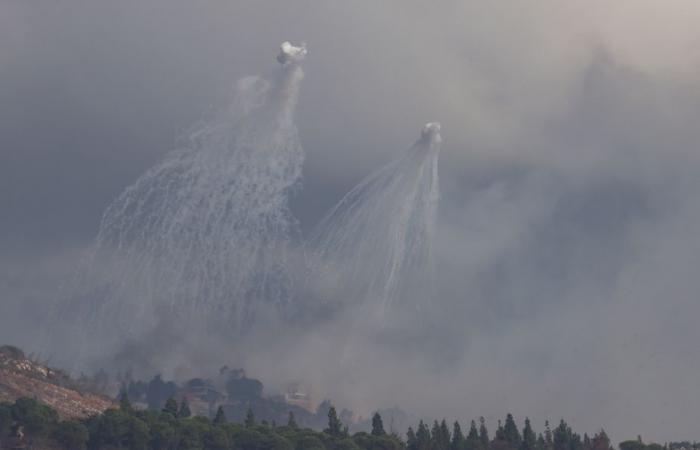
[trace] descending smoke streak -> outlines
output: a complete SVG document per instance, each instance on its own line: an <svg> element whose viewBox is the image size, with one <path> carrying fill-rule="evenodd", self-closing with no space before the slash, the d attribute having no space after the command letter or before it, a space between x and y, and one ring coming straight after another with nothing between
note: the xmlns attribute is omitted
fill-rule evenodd
<svg viewBox="0 0 700 450"><path fill-rule="evenodd" d="M313 292L325 302L347 300L354 305L361 304L374 317L384 321L387 311L417 309L432 292L433 268L432 245L439 194L438 183L438 159L441 139L439 123L429 123L424 127L420 138L404 156L373 173L353 189L328 213L312 236L311 240Z"/></svg>
<svg viewBox="0 0 700 450"><path fill-rule="evenodd" d="M299 185L304 155L293 119L303 72L299 64L306 54L306 47L295 47L285 41L278 57L283 72L271 83L255 76L241 80L231 107L192 133L185 149L174 151L125 190L105 211L93 251L79 277L73 298L62 310L88 330L86 335L112 340L112 346L127 339L139 339L170 319L186 321L188 328L199 323L208 331L232 337L244 332L261 309L283 310L290 298L291 280L285 269L290 237L295 233L296 223L289 211L289 195ZM107 351L103 342L93 353Z"/></svg>

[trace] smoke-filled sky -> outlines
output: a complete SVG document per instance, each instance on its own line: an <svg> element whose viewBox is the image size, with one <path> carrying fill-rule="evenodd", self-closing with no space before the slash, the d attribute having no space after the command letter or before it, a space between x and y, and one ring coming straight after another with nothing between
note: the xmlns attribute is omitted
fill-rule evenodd
<svg viewBox="0 0 700 450"><path fill-rule="evenodd" d="M467 420L483 415L492 421L510 411L521 419L528 414L540 431L545 419L565 418L576 430L594 432L603 425L616 440L637 437L662 440L696 439L700 401L700 321L700 3L694 0L444 2L390 1L124 1L116 2L3 0L0 9L0 341L31 347L40 312L95 237L103 209L129 184L171 150L194 123L228 104L236 78L275 70L274 58L281 40L305 41L310 49L297 120L306 155L303 189L292 203L304 233L361 178L409 148L427 121L442 122L441 193L437 239L438 294L431 317L440 318L428 346L396 343L391 354L355 354L352 381L333 383L333 353L324 328L300 344L250 357L248 371L272 385L284 379L277 372L309 377L299 366L318 368L317 382L322 392L357 410L398 405L417 414ZM417 357L428 347L437 358Z"/></svg>

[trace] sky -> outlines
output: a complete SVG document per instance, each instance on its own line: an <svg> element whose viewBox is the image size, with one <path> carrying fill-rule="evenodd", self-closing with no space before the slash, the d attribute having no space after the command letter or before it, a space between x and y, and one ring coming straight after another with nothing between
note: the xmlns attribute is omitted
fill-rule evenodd
<svg viewBox="0 0 700 450"><path fill-rule="evenodd" d="M354 378L346 380L329 365L334 353L325 341L336 332L322 327L301 342L249 358L248 371L274 386L279 371L310 378L299 366L315 370L318 390L359 411L395 405L430 416L469 420L483 414L493 423L507 412L529 417L540 431L544 421L565 418L576 430L594 432L603 425L617 441L638 436L659 441L697 439L699 351L700 268L700 3L690 0L489 2L467 1L236 1L128 0L119 2L3 0L0 9L0 341L30 347L43 310L95 237L103 210L128 185L175 147L193 124L227 104L236 79L275 70L274 56L281 41L306 42L310 49L296 121L306 154L303 187L291 205L305 235L357 181L411 147L425 122L441 121L440 200L436 246L439 293L429 351L409 341L393 346L390 353L359 353Z"/></svg>

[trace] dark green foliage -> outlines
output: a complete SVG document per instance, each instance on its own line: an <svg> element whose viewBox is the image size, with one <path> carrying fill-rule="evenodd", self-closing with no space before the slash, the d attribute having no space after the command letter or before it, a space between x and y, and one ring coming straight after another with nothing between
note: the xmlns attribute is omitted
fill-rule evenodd
<svg viewBox="0 0 700 450"><path fill-rule="evenodd" d="M226 432L222 427L209 427L202 435L202 442L205 449L210 450L225 450L231 448L231 442L229 436Z"/></svg>
<svg viewBox="0 0 700 450"><path fill-rule="evenodd" d="M450 448L453 450L464 450L465 442L465 438L461 430L461 427L458 421L455 421L453 425L452 439Z"/></svg>
<svg viewBox="0 0 700 450"><path fill-rule="evenodd" d="M150 444L152 449L157 450L164 450L169 449L175 446L177 442L176 424L169 421L160 420L156 420L149 424L150 432Z"/></svg>
<svg viewBox="0 0 700 450"><path fill-rule="evenodd" d="M412 427L409 427L407 432L407 436L406 445L407 450L418 450L418 443L416 435Z"/></svg>
<svg viewBox="0 0 700 450"><path fill-rule="evenodd" d="M642 441L638 439L636 440L630 440L624 441L619 443L619 446L620 450L646 450L646 447Z"/></svg>
<svg viewBox="0 0 700 450"><path fill-rule="evenodd" d="M564 420L561 420L559 425L552 433L552 443L554 450L583 450L583 443L580 435L573 433L571 429Z"/></svg>
<svg viewBox="0 0 700 450"><path fill-rule="evenodd" d="M521 444L521 437L512 415L513 414L508 413L505 422L503 429L503 436L505 441L509 443L510 447L514 449L518 449Z"/></svg>
<svg viewBox="0 0 700 450"><path fill-rule="evenodd" d="M417 442L417 446L418 450L427 450L431 449L431 434L426 424L421 420L419 424L418 429L416 434Z"/></svg>
<svg viewBox="0 0 700 450"><path fill-rule="evenodd" d="M124 411L128 411L132 410L132 406L130 401L129 398L128 393L126 390L122 391L119 397L119 401L120 409Z"/></svg>
<svg viewBox="0 0 700 450"><path fill-rule="evenodd" d="M372 429L371 434L374 436L382 436L386 434L381 416L378 412L375 412L375 413L372 419Z"/></svg>
<svg viewBox="0 0 700 450"><path fill-rule="evenodd" d="M509 414L503 425L499 424L495 439L489 443L485 421L481 418L480 428L473 420L466 438L458 422L454 423L451 432L445 420L433 422L432 433L422 420L416 430L409 428L405 445L395 434L386 434L380 414L374 414L372 433L362 432L349 435L334 407L327 408L328 428L323 432L299 428L290 411L288 426L272 426L257 424L250 407L244 424L227 422L223 408L219 407L213 421L203 417L191 417L182 410L188 405L184 401L179 407L172 398L162 410L138 410L129 405L127 395L121 395L120 407L86 419L59 421L56 412L51 408L32 399L22 398L12 403L0 402L0 441L12 429L24 431L26 442L41 445L37 448L76 450L556 450L613 450L607 435L603 430L591 437L577 434L563 421L551 432L547 423L544 433L536 437L529 420L525 419L522 435L511 430L515 422ZM664 447L654 443L646 444L639 438L619 443L620 450L681 450L677 442ZM687 449L693 448L693 444L688 443ZM518 441L519 448L512 447Z"/></svg>
<svg viewBox="0 0 700 450"><path fill-rule="evenodd" d="M289 413L287 426L291 428L292 429L297 429L298 427L297 423L295 419L294 413L291 410Z"/></svg>
<svg viewBox="0 0 700 450"><path fill-rule="evenodd" d="M337 414L335 407L331 406L328 413L328 428L323 431L334 437L340 437L343 433L343 427L341 422Z"/></svg>
<svg viewBox="0 0 700 450"><path fill-rule="evenodd" d="M245 421L244 423L247 428L251 428L251 427L255 426L255 418L252 409L249 407L246 413Z"/></svg>
<svg viewBox="0 0 700 450"><path fill-rule="evenodd" d="M226 416L225 414L222 406L219 406L215 415L213 422L213 424L217 426L225 424L227 421Z"/></svg>
<svg viewBox="0 0 700 450"><path fill-rule="evenodd" d="M487 428L485 424L485 419L482 415L479 419L480 423L479 432L479 440L483 449L488 449L490 443L489 434Z"/></svg>
<svg viewBox="0 0 700 450"><path fill-rule="evenodd" d="M89 448L94 449L114 447L122 447L135 450L145 450L149 448L150 432L149 428L144 421L139 418L132 413L119 410L110 409L106 411L101 415L92 418L88 421L87 425L90 435Z"/></svg>
<svg viewBox="0 0 700 450"><path fill-rule="evenodd" d="M571 437L571 430L562 418L559 425L553 432L553 444L554 450L569 450Z"/></svg>
<svg viewBox="0 0 700 450"><path fill-rule="evenodd" d="M444 418L439 425L437 421L435 421L433 426L432 433L432 446L434 450L450 450L451 438L449 430Z"/></svg>
<svg viewBox="0 0 700 450"><path fill-rule="evenodd" d="M191 416L191 412L189 406L189 405L186 399L183 399L181 402L180 407L177 414L177 417L182 418L186 418Z"/></svg>
<svg viewBox="0 0 700 450"><path fill-rule="evenodd" d="M73 450L85 450L90 437L88 429L82 422L71 420L59 423L53 433L53 437L59 444L65 448Z"/></svg>
<svg viewBox="0 0 700 450"><path fill-rule="evenodd" d="M210 423L207 419L199 417L190 418L182 420L178 420L178 441L177 448L180 450L204 450L204 439L207 434L211 432L212 427Z"/></svg>
<svg viewBox="0 0 700 450"><path fill-rule="evenodd" d="M441 444L440 426L437 420L435 420L431 429L431 448L435 450L444 450Z"/></svg>
<svg viewBox="0 0 700 450"><path fill-rule="evenodd" d="M601 429L601 431L595 435L591 441L591 450L613 450L609 439L605 431Z"/></svg>
<svg viewBox="0 0 700 450"><path fill-rule="evenodd" d="M545 436L544 434L545 442L545 449L547 450L551 450L553 447L553 436L550 428L549 421L545 421Z"/></svg>
<svg viewBox="0 0 700 450"><path fill-rule="evenodd" d="M404 450L404 444L395 436L386 434L380 435L373 435L363 432L358 432L352 438L355 449L380 450Z"/></svg>
<svg viewBox="0 0 700 450"><path fill-rule="evenodd" d="M470 429L468 434L464 443L464 450L485 450L481 443L480 439L479 432L476 426L476 423L473 419L470 424ZM488 436L485 437L488 438Z"/></svg>
<svg viewBox="0 0 700 450"><path fill-rule="evenodd" d="M672 442L663 446L655 443L645 444L642 440L642 436L637 436L637 440L632 440L620 442L620 450L679 450L682 448L695 450L700 448L699 444L687 442ZM596 450L611 450L610 441L605 431L601 430L600 433L596 434L591 441L591 448L596 447Z"/></svg>
<svg viewBox="0 0 700 450"><path fill-rule="evenodd" d="M58 415L55 410L33 399L27 398L18 398L11 409L11 413L13 420L22 425L27 433L41 437L46 437L58 423Z"/></svg>
<svg viewBox="0 0 700 450"><path fill-rule="evenodd" d="M470 429L466 439L469 440L479 441L479 434L474 420L472 420L470 424Z"/></svg>
<svg viewBox="0 0 700 450"><path fill-rule="evenodd" d="M299 433L295 440L295 450L325 450L325 445L320 436L314 433L309 430L304 430Z"/></svg>
<svg viewBox="0 0 700 450"><path fill-rule="evenodd" d="M529 418L525 418L525 424L523 429L522 438L522 442L520 446L520 450L536 450L537 443L537 439L533 430L531 426Z"/></svg>
<svg viewBox="0 0 700 450"><path fill-rule="evenodd" d="M179 410L177 402L173 397L169 397L171 398L168 398L164 406L163 411L164 413L168 413L172 415L173 417L177 417L178 415L178 410Z"/></svg>
<svg viewBox="0 0 700 450"><path fill-rule="evenodd" d="M7 402L0 402L0 438L8 435L11 429L13 421L12 414L12 404Z"/></svg>
<svg viewBox="0 0 700 450"><path fill-rule="evenodd" d="M501 420L498 420L498 426L495 434L494 441L506 441L505 429L504 428Z"/></svg>

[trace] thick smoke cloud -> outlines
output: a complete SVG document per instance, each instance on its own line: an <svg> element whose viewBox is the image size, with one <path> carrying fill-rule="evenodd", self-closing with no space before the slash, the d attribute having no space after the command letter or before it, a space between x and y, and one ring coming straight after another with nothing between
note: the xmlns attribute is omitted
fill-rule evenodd
<svg viewBox="0 0 700 450"><path fill-rule="evenodd" d="M250 372L273 386L291 379L306 379L319 393L362 412L394 404L422 415L449 415L455 418L530 416L537 427L563 416L576 429L591 432L604 425L616 440L637 436L659 440L695 438L698 394L694 381L700 369L698 314L700 235L699 127L700 5L695 1L489 2L264 2L25 2L9 0L0 4L0 290L0 340L33 348L44 307L94 237L105 206L176 144L192 123L226 105L234 80L275 66L273 56L281 40L306 41L311 49L298 121L307 156L303 190L293 202L305 233L357 181L410 146L421 124L434 119L442 122L441 193L436 249L439 294L426 320L435 324L427 337L397 336L397 342L373 348L360 338L346 346L342 319L304 334L292 328L250 339L266 351L238 353L192 335L192 348L205 341L212 358L177 361L173 375L239 358Z"/></svg>

